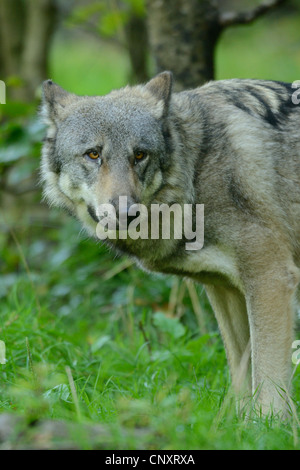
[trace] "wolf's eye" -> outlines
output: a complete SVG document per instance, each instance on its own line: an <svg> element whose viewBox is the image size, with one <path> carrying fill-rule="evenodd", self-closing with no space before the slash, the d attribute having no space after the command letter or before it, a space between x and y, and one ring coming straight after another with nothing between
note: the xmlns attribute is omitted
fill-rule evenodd
<svg viewBox="0 0 300 470"><path fill-rule="evenodd" d="M135 162L138 162L142 160L146 157L146 153L142 151L136 151L134 155L135 157Z"/></svg>
<svg viewBox="0 0 300 470"><path fill-rule="evenodd" d="M93 149L89 150L84 154L84 156L87 160L91 160L96 161L100 159L100 154L97 150Z"/></svg>
<svg viewBox="0 0 300 470"><path fill-rule="evenodd" d="M99 158L100 157L99 153L95 150L93 150L88 152L87 151L87 156L91 159L95 160Z"/></svg>

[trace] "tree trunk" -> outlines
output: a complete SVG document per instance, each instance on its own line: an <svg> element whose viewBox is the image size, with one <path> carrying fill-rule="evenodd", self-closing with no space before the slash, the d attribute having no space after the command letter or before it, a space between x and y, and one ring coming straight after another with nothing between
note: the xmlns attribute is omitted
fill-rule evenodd
<svg viewBox="0 0 300 470"><path fill-rule="evenodd" d="M175 86L178 90L198 86L204 82L214 78L214 50L221 31L219 21L219 12L212 0L172 0L147 0L148 24L151 48L156 62L157 71L170 70L175 74Z"/></svg>
<svg viewBox="0 0 300 470"><path fill-rule="evenodd" d="M286 0L268 0L249 11L241 12L221 12L218 7L218 2L214 0L146 0L150 44L156 64L157 72L168 70L173 71L175 78L175 89L180 90L187 88L193 88L215 78L214 69L214 58L216 45L223 30L230 26L250 23L275 8L286 2Z"/></svg>
<svg viewBox="0 0 300 470"><path fill-rule="evenodd" d="M48 78L47 66L49 45L56 22L56 13L57 9L55 0L27 0L24 2L21 0L0 0L0 20L1 62L0 71L2 80L9 80L9 85L7 91L10 100L31 101L34 97L37 86L45 79Z"/></svg>
<svg viewBox="0 0 300 470"><path fill-rule="evenodd" d="M56 7L53 0L27 0L27 17L24 46L21 65L21 75L25 82L24 93L28 94L30 98L34 96L35 91L42 81L48 78L48 55L51 38L55 27L56 19ZM27 95L22 98L27 101Z"/></svg>
<svg viewBox="0 0 300 470"><path fill-rule="evenodd" d="M0 21L1 61L1 66L2 80L8 76L13 76L18 74L21 53L22 51L22 42L24 30L24 4L18 0L0 0Z"/></svg>
<svg viewBox="0 0 300 470"><path fill-rule="evenodd" d="M130 16L129 20L125 27L125 32L131 67L130 83L143 83L149 79L147 67L149 46L148 45L148 38L146 20L144 16L133 13Z"/></svg>

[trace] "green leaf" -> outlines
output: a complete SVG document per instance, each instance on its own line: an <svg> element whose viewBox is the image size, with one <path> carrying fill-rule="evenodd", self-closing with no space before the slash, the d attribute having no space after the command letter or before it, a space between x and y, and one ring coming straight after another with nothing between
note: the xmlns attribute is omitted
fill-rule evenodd
<svg viewBox="0 0 300 470"><path fill-rule="evenodd" d="M185 335L185 330L184 326L180 323L179 319L167 317L164 313L160 312L158 312L154 314L154 325L161 331L165 333L167 333L175 339L178 339Z"/></svg>
<svg viewBox="0 0 300 470"><path fill-rule="evenodd" d="M111 337L108 335L104 335L106 336L102 336L99 338L92 344L91 349L91 350L93 353L99 350L100 349L111 340Z"/></svg>
<svg viewBox="0 0 300 470"><path fill-rule="evenodd" d="M52 402L55 402L59 400L59 399L70 404L72 400L69 400L70 396L71 398L71 393L68 385L64 384L60 384L48 390L43 394L44 398L48 399Z"/></svg>

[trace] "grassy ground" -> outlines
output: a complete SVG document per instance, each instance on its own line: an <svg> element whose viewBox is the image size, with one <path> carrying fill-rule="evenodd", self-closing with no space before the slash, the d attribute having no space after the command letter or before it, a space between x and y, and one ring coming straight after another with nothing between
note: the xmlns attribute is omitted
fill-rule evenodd
<svg viewBox="0 0 300 470"><path fill-rule="evenodd" d="M294 411L290 422L283 423L274 416L270 421L254 415L246 421L237 411L231 395L229 374L223 347L214 318L202 288L171 277L152 276L137 270L126 258L117 258L102 246L84 238L77 223L54 210L42 212L43 216L34 216L30 211L11 218L3 206L1 213L0 249L2 271L0 275L0 339L5 342L7 363L0 365L0 412L11 412L23 415L30 424L41 418L62 419L72 423L102 423L114 434L112 449L300 449L298 418ZM268 40L270 32L262 22L252 28L232 30L225 35L217 51L218 78L245 76L255 76L292 81L300 77L300 62L293 54L300 39L296 29L296 21L283 19L271 25L272 41ZM59 37L52 53L52 78L66 88L77 93L103 93L126 82L128 64L125 56L112 49L109 54L94 43L60 41ZM299 408L300 394L299 389L300 375L296 370L294 378L294 408ZM75 438L80 448L89 448L89 443L77 432ZM279 30L286 45L278 47L277 39ZM268 64L262 50L268 54ZM252 51L260 50L258 57Z"/></svg>
<svg viewBox="0 0 300 470"><path fill-rule="evenodd" d="M48 236L35 239L37 230L24 229L22 247L14 237L3 251L8 267L17 266L17 270L1 275L1 339L5 341L7 363L1 366L1 409L25 415L29 423L39 418L63 419L73 422L105 423L115 434L114 448L191 449L261 449L300 448L296 419L284 425L275 416L272 422L255 417L248 421L237 415L230 391L230 382L224 351L216 325L201 288L197 286L200 302L193 305L189 291L195 303L192 286L172 278L153 277L139 271L123 259L115 259L104 249L78 237L78 225L68 220L58 231L55 227L44 229ZM296 392L295 400L299 399L299 374L293 379ZM200 314L204 310L205 322ZM74 380L75 392L71 388Z"/></svg>

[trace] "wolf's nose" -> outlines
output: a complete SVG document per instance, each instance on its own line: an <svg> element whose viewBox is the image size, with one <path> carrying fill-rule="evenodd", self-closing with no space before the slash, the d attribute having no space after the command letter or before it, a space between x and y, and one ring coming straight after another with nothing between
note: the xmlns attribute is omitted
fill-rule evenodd
<svg viewBox="0 0 300 470"><path fill-rule="evenodd" d="M119 198L118 202L114 201L112 201L113 204L116 210L116 215L118 220L119 226L119 228L127 229L128 226L130 222L136 218L136 215L129 215L129 210L135 203L132 199L128 197L127 199L127 197L123 199Z"/></svg>

